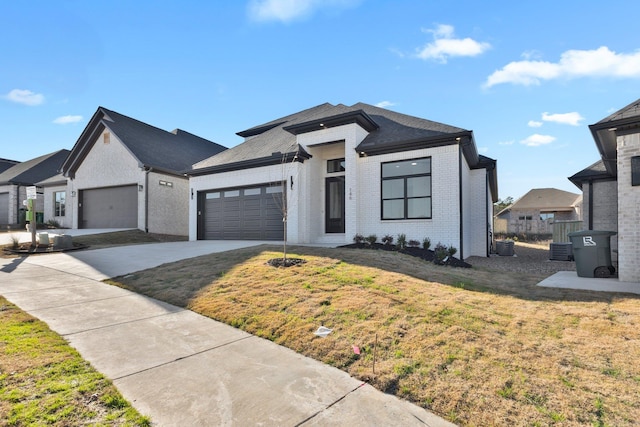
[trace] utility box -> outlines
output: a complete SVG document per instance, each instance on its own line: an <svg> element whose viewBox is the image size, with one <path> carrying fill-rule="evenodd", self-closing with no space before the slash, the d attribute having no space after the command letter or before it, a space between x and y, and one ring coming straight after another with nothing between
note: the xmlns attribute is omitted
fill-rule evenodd
<svg viewBox="0 0 640 427"><path fill-rule="evenodd" d="M505 240L503 241L497 241L496 244L496 251L499 256L513 256L514 254L514 241L512 240Z"/></svg>
<svg viewBox="0 0 640 427"><path fill-rule="evenodd" d="M600 278L607 278L611 276L615 273L615 269L612 264L611 259L610 237L617 233L610 231L586 230L574 232L568 234L573 247L573 254L576 264L577 273L579 277Z"/></svg>
<svg viewBox="0 0 640 427"><path fill-rule="evenodd" d="M550 244L549 259L559 261L571 261L574 259L573 252L572 243L554 243L556 242Z"/></svg>

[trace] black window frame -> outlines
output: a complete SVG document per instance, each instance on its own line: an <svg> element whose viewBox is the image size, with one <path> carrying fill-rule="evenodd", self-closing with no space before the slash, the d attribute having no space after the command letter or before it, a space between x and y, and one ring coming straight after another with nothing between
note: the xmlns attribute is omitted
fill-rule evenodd
<svg viewBox="0 0 640 427"><path fill-rule="evenodd" d="M327 170L327 174L337 173L341 173L346 171L345 158L338 158L336 159L330 159L326 161Z"/></svg>
<svg viewBox="0 0 640 427"><path fill-rule="evenodd" d="M380 216L381 220L388 221L423 220L431 220L433 216L433 182L432 178L433 160L431 156L416 158L399 160L380 163ZM389 164L414 162L429 159L429 173L424 173L384 177L384 166ZM413 197L409 197L407 192L408 184L408 180L417 177L429 177L429 192L428 196ZM428 216L409 217L409 200L414 200L417 199L429 199L429 211ZM384 202L388 200L403 200L403 210L404 216L401 218L385 218ZM403 197L396 197L384 198L383 189L385 181L394 180L398 180L403 179Z"/></svg>

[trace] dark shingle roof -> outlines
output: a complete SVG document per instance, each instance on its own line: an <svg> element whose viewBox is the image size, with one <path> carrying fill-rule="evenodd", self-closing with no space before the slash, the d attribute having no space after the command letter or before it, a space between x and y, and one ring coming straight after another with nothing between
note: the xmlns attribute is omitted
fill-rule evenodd
<svg viewBox="0 0 640 427"><path fill-rule="evenodd" d="M223 146L179 129L169 132L155 127L103 107L99 107L73 148L68 160L63 167L65 175L73 174L95 142L96 134L106 127L115 134L143 166L174 173L181 173L190 168L195 163L226 150Z"/></svg>
<svg viewBox="0 0 640 427"><path fill-rule="evenodd" d="M21 185L32 185L56 175L59 171L63 163L69 154L69 150L63 150L58 151L41 156L15 165L1 173L0 174L0 184L4 185L8 184Z"/></svg>
<svg viewBox="0 0 640 427"><path fill-rule="evenodd" d="M568 178L574 185L581 189L584 182L602 180L610 180L616 178L608 172L603 161L600 160L598 161Z"/></svg>
<svg viewBox="0 0 640 427"><path fill-rule="evenodd" d="M315 107L268 122L238 133L238 135L248 137L246 141L219 154L194 165L194 169L206 168L269 157L274 153L296 152L298 149L295 135L299 130L304 131L313 130L313 125L318 129L357 121L369 127L370 132L356 149L360 151L380 150L388 147L393 150L401 143L430 140L442 137L452 140L452 135L470 132L463 129L395 112L363 103L358 103L352 106L346 106L342 104L334 105L325 103Z"/></svg>
<svg viewBox="0 0 640 427"><path fill-rule="evenodd" d="M10 168L21 162L18 161L11 160L5 159L1 159L0 157L0 173L1 173Z"/></svg>

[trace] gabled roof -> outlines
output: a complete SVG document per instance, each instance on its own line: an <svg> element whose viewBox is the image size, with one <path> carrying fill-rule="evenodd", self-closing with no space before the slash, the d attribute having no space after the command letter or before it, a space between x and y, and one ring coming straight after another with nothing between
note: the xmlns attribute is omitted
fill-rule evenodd
<svg viewBox="0 0 640 427"><path fill-rule="evenodd" d="M246 138L243 143L193 165L192 175L215 173L280 163L283 157L303 161L311 156L302 147L298 146L296 136L303 133L354 123L366 130L368 134L355 150L362 155L376 155L444 145L459 144L470 167L487 169L493 198L497 201L497 177L495 160L478 154L472 132L464 129L395 112L363 103L358 103L350 106L326 103L247 129L236 134Z"/></svg>
<svg viewBox="0 0 640 427"><path fill-rule="evenodd" d="M571 182L579 188L582 189L582 184L585 182L594 181L609 180L613 180L616 178L608 172L603 161L599 160L581 171L568 178Z"/></svg>
<svg viewBox="0 0 640 427"><path fill-rule="evenodd" d="M496 215L500 215L505 212L511 210L529 210L554 211L571 211L581 201L582 195L552 188L542 188L540 189L533 189L528 192L511 205L501 211Z"/></svg>
<svg viewBox="0 0 640 427"><path fill-rule="evenodd" d="M34 185L39 182L58 174L60 168L69 154L69 150L63 149L14 165L0 174L0 185L5 185L9 184L16 185Z"/></svg>
<svg viewBox="0 0 640 427"><path fill-rule="evenodd" d="M140 167L151 168L171 173L179 174L190 169L193 164L227 149L218 144L179 129L169 132L155 127L103 107L99 107L79 137L62 169L64 175L72 177L105 128L117 136L131 153L139 162Z"/></svg>
<svg viewBox="0 0 640 427"><path fill-rule="evenodd" d="M632 133L636 133L640 132L640 99L639 99L601 120L595 124L589 126L607 172L613 177L617 177L617 136Z"/></svg>
<svg viewBox="0 0 640 427"><path fill-rule="evenodd" d="M39 186L40 187L44 187L57 186L66 185L67 181L67 178L61 173L60 173L53 176L43 180L35 183L35 185Z"/></svg>
<svg viewBox="0 0 640 427"><path fill-rule="evenodd" d="M0 173L1 173L10 168L21 162L7 159L0 158Z"/></svg>

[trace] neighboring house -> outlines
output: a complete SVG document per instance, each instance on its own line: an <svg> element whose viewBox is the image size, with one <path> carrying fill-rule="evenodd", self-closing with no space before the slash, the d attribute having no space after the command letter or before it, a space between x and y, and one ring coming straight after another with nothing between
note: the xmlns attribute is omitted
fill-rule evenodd
<svg viewBox="0 0 640 427"><path fill-rule="evenodd" d="M62 173L68 180L65 200L66 204L66 215L71 215L73 228L136 228L150 232L186 236L188 232L188 214L189 184L184 172L190 169L192 164L212 156L227 148L179 129L168 132L102 107L99 107L83 131L62 167ZM57 185L52 182L52 193Z"/></svg>
<svg viewBox="0 0 640 427"><path fill-rule="evenodd" d="M617 259L619 280L627 282L640 282L640 207L640 99L639 99L589 127L601 157L599 161L570 177L570 181L583 190L584 204L584 228L590 230L616 231L617 235L611 237L612 259Z"/></svg>
<svg viewBox="0 0 640 427"><path fill-rule="evenodd" d="M0 173L4 172L7 169L16 165L20 163L19 161L10 160L6 159L0 158Z"/></svg>
<svg viewBox="0 0 640 427"><path fill-rule="evenodd" d="M32 159L21 163L15 162L15 164L0 173L0 225L14 227L20 224L24 219L24 213L26 208L23 203L26 198L26 187L34 186L39 182L57 174L59 169L70 151L66 150L60 150L55 152ZM36 211L41 213L44 207L42 196L38 196L36 203ZM41 189L38 189L38 193L41 193Z"/></svg>
<svg viewBox="0 0 640 427"><path fill-rule="evenodd" d="M406 234L407 239L421 240L428 236L434 246L439 242L456 247L461 258L474 255L485 256L489 254L493 204L497 199L497 180L496 161L478 154L472 131L402 114L361 103L349 106L326 103L237 133L246 140L237 146L196 164L189 173L191 190L189 239L284 239L283 196L287 207L287 241L294 243L350 244L356 234L377 236Z"/></svg>
<svg viewBox="0 0 640 427"><path fill-rule="evenodd" d="M511 234L553 234L553 224L557 221L576 221L581 219L581 213L582 195L552 188L543 188L541 189L532 189L512 204L496 214L496 232Z"/></svg>
<svg viewBox="0 0 640 427"><path fill-rule="evenodd" d="M44 208L43 206L44 222L54 221L62 228L73 228L73 216L67 209L67 198L68 194L67 185L67 178L63 174L58 174L39 182L35 185L42 188Z"/></svg>

